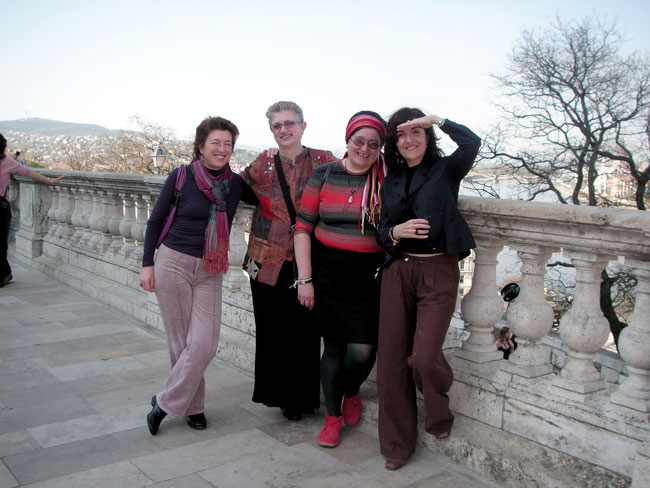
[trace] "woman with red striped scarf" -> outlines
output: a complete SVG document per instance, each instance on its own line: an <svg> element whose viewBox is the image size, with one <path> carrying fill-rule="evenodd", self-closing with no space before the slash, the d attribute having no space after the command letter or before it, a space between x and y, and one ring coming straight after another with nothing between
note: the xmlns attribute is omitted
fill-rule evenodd
<svg viewBox="0 0 650 488"><path fill-rule="evenodd" d="M364 111L354 115L348 123L345 135L347 151L342 160L333 162L316 169L303 194L294 237L295 256L298 268L298 300L307 308L316 310L324 346L320 367L321 379L327 410L325 424L318 438L319 445L326 447L335 447L339 444L342 422L351 427L359 423L361 412L360 386L368 376L375 362L378 329L379 283L374 277L386 254L374 239L381 209L380 190L387 173L381 150L386 136L386 124L376 112Z"/></svg>
<svg viewBox="0 0 650 488"><path fill-rule="evenodd" d="M240 199L255 204L257 200L240 176L232 172L229 163L239 131L233 123L221 117L208 117L197 126L194 144L194 160L186 168L187 175L178 195L175 190L179 169L174 169L165 182L147 224L140 282L144 290L156 293L167 338L171 364L171 370L164 389L151 399L152 409L146 419L151 434L156 435L163 419L168 415L172 418L185 418L191 428L199 430L206 428L207 422L204 412L205 384L204 373L217 350L221 319L222 279L228 268L229 235L234 215ZM176 212L168 231L164 233L165 223L174 201L178 202Z"/></svg>

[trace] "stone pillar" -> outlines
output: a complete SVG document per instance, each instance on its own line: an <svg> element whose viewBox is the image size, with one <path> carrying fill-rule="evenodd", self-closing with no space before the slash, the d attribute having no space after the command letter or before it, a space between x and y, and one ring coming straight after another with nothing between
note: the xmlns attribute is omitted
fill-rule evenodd
<svg viewBox="0 0 650 488"><path fill-rule="evenodd" d="M618 342L619 353L627 363L629 376L611 397L611 402L620 405L645 413L650 412L650 262L633 259L626 259L626 265L631 266L637 278L636 297L633 317L629 325L621 332Z"/></svg>
<svg viewBox="0 0 650 488"><path fill-rule="evenodd" d="M129 195L123 192L118 195L122 198L124 205L124 217L120 224L119 231L124 238L124 242L118 254L126 259L129 257L135 248L135 244L132 232L132 228L136 221L135 206L133 198Z"/></svg>
<svg viewBox="0 0 650 488"><path fill-rule="evenodd" d="M101 236L97 246L100 253L104 254L112 242L112 236L109 230L109 225L112 215L112 210L111 197L108 190L102 192L101 203L102 212L101 223Z"/></svg>
<svg viewBox="0 0 650 488"><path fill-rule="evenodd" d="M83 233L82 221L83 207L83 196L84 188L74 187L71 190L73 198L73 210L70 219L71 223L74 228L74 231L70 239L70 244L74 245L78 243Z"/></svg>
<svg viewBox="0 0 650 488"><path fill-rule="evenodd" d="M48 231L48 235L43 238L47 242L54 241L58 228L58 223L56 219L56 212L58 208L59 202L59 191L60 187L58 185L54 185L50 187L51 189L51 204L47 214L50 222Z"/></svg>
<svg viewBox="0 0 650 488"><path fill-rule="evenodd" d="M102 236L103 222L102 191L98 189L92 189L92 211L88 220L88 225L92 232L92 236L88 242L87 245L90 250L97 250Z"/></svg>
<svg viewBox="0 0 650 488"><path fill-rule="evenodd" d="M123 201L120 195L116 191L112 191L110 195L111 216L108 225L108 230L112 236L112 240L109 249L110 252L114 255L118 254L124 242L124 239L120 231L121 222L124 220L124 212Z"/></svg>
<svg viewBox="0 0 650 488"><path fill-rule="evenodd" d="M48 225L47 215L51 207L51 193L49 188L45 185L38 183L34 180L28 177L16 177L20 185L19 197L20 213L20 227L15 236L15 253L29 260L38 257L42 254L43 239L47 235Z"/></svg>
<svg viewBox="0 0 650 488"><path fill-rule="evenodd" d="M72 205L73 202L71 194L71 188L66 186L61 186L59 189L59 204L56 213L56 218L59 224L57 231L57 238L65 244L73 233L74 231L71 225Z"/></svg>
<svg viewBox="0 0 650 488"><path fill-rule="evenodd" d="M502 241L489 239L477 239L477 243L473 281L471 291L462 299L461 309L464 320L470 324L469 330L470 336L456 353L455 360L464 360L464 365L474 368L470 363L480 364L501 359L503 354L496 350L495 341L492 333L494 324L502 318L504 310L504 304L497 292L496 285L496 274L497 256L503 247Z"/></svg>
<svg viewBox="0 0 650 488"><path fill-rule="evenodd" d="M560 374L552 381L558 393L564 394L583 402L585 395L605 388L605 383L593 363L595 353L605 344L610 332L609 325L600 308L600 292L601 274L611 257L599 254L580 251L568 251L576 270L576 286L574 298L571 308L560 320L560 337L568 349L566 363Z"/></svg>
<svg viewBox="0 0 650 488"><path fill-rule="evenodd" d="M92 237L92 230L90 227L89 220L92 215L93 204L92 197L92 189L86 188L83 192L82 212L81 219L81 235L79 241L79 246L82 247L87 248L89 242Z"/></svg>
<svg viewBox="0 0 650 488"><path fill-rule="evenodd" d="M505 371L529 378L540 376L552 373L552 366L550 362L550 349L541 342L542 338L552 329L554 315L552 308L545 299L544 288L545 265L551 254L551 250L540 246L520 244L516 246L522 265L521 269L522 275L521 290L519 296L508 305L508 309L506 314L508 326L515 335L518 343L517 350L511 354L508 361L501 362L500 368Z"/></svg>
<svg viewBox="0 0 650 488"><path fill-rule="evenodd" d="M147 193L147 195L132 195L135 201L135 214L136 219L132 226L131 230L134 241L135 247L130 257L131 265L140 268L142 261L144 240L148 215L148 201L150 197Z"/></svg>
<svg viewBox="0 0 650 488"><path fill-rule="evenodd" d="M229 265L229 269L224 279L224 285L233 291L237 291L249 286L247 276L243 271L242 266L247 247L244 231L247 223L252 213L252 208L240 205L234 217L230 235Z"/></svg>

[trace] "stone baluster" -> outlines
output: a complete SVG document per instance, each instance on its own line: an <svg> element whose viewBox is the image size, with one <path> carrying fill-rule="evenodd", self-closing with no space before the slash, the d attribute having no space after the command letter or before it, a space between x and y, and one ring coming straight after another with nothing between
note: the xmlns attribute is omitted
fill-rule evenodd
<svg viewBox="0 0 650 488"><path fill-rule="evenodd" d="M82 191L83 200L82 204L81 227L81 234L79 240L79 247L86 249L88 248L88 244L92 237L92 230L90 226L89 221L92 215L93 205L93 198L92 194L93 190L91 188L87 188Z"/></svg>
<svg viewBox="0 0 650 488"><path fill-rule="evenodd" d="M628 326L624 328L619 337L618 344L619 353L627 363L629 376L611 397L611 402L623 406L646 413L650 412L650 262L633 259L626 259L626 265L631 266L637 279L635 304L633 317Z"/></svg>
<svg viewBox="0 0 650 488"><path fill-rule="evenodd" d="M148 202L151 196L147 195L132 195L135 201L136 213L136 219L131 229L133 238L135 242L135 247L130 257L130 261L131 265L139 268L141 265L143 254L143 249L146 226L149 214L148 209Z"/></svg>
<svg viewBox="0 0 650 488"><path fill-rule="evenodd" d="M123 201L124 207L124 217L120 223L119 229L120 233L124 238L124 242L119 251L119 255L127 259L135 249L135 243L133 238L132 229L136 221L135 203L132 197L124 192L118 194Z"/></svg>
<svg viewBox="0 0 650 488"><path fill-rule="evenodd" d="M52 201L49 209L47 214L50 222L48 231L48 235L43 239L47 242L51 242L55 241L55 237L57 233L58 229L58 223L56 219L56 212L58 208L59 202L59 195L60 185L53 185L49 188L51 189Z"/></svg>
<svg viewBox="0 0 650 488"><path fill-rule="evenodd" d="M79 187L75 187L71 189L73 197L73 210L70 219L71 223L74 228L74 231L70 239L70 244L74 245L78 244L83 232L82 222L83 206L84 203L83 196L84 189Z"/></svg>
<svg viewBox="0 0 650 488"><path fill-rule="evenodd" d="M530 378L552 373L552 366L550 362L550 349L541 343L541 339L552 329L554 315L552 308L545 299L544 288L545 265L551 254L551 249L534 245L518 244L515 246L522 263L521 271L522 275L520 293L516 299L508 305L508 309L506 314L508 326L516 336L518 344L517 350L509 356L509 361L500 362L500 368L511 373Z"/></svg>
<svg viewBox="0 0 650 488"><path fill-rule="evenodd" d="M97 250L101 238L103 226L102 219L103 221L102 192L103 191L95 188L92 192L92 210L88 220L89 227L92 231L92 235L87 244L88 250Z"/></svg>
<svg viewBox="0 0 650 488"><path fill-rule="evenodd" d="M109 225L112 215L112 198L109 194L108 190L102 191L101 202L102 215L101 222L101 230L100 228L101 236L97 244L98 251L103 254L109 247L112 240L112 236L109 230Z"/></svg>
<svg viewBox="0 0 650 488"><path fill-rule="evenodd" d="M56 214L56 219L59 224L56 235L59 240L67 241L74 231L70 223L70 219L72 214L72 201L70 187L60 187L59 192L59 202Z"/></svg>
<svg viewBox="0 0 650 488"><path fill-rule="evenodd" d="M109 252L114 255L118 254L124 242L124 238L120 231L120 225L124 218L124 210L123 201L120 195L117 191L112 191L110 194L110 199L111 215L108 224L108 229L112 237L111 243L109 247Z"/></svg>
<svg viewBox="0 0 650 488"><path fill-rule="evenodd" d="M503 247L502 241L490 239L477 239L474 276L472 286L469 292L461 301L461 309L464 320L470 324L470 336L456 353L455 361L478 372L484 368L476 366L484 363L497 360L502 358L502 353L496 350L493 334L493 326L502 318L504 311L504 303L496 291L496 274L497 256Z"/></svg>
<svg viewBox="0 0 650 488"><path fill-rule="evenodd" d="M586 395L604 389L605 383L593 363L596 352L604 345L609 336L609 325L600 308L600 294L601 274L611 257L594 253L579 251L568 251L576 270L576 285L573 303L570 309L560 320L560 337L568 349L567 361L560 374L554 378L553 383L559 393L579 401L584 401Z"/></svg>
<svg viewBox="0 0 650 488"><path fill-rule="evenodd" d="M244 287L249 286L247 277L242 269L242 265L247 248L247 244L245 238L245 230L246 224L252 213L252 208L240 205L234 217L230 235L229 268L224 280L224 286L228 287L233 291L241 290Z"/></svg>

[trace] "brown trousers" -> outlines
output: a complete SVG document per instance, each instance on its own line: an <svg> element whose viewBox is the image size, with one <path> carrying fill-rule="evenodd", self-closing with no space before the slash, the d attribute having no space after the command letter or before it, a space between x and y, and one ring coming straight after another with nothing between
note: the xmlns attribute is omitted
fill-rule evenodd
<svg viewBox="0 0 650 488"><path fill-rule="evenodd" d="M171 365L171 370L163 391L157 395L157 403L170 417L175 418L204 412L205 386L204 372L216 354L219 339L222 307L222 286L223 274L211 274L206 272L201 258L194 257L171 249L162 244L156 255L154 268L155 280L155 289L166 333Z"/></svg>
<svg viewBox="0 0 650 488"><path fill-rule="evenodd" d="M417 439L417 412L415 388L423 394L426 412L425 430L435 436L450 431L454 418L449 408L448 392L453 382L453 373L442 352L442 347L456 304L459 279L458 255L442 255L425 258L398 258L383 272L381 288L377 381L379 394L379 436L381 452L385 457L406 460L414 453Z"/></svg>

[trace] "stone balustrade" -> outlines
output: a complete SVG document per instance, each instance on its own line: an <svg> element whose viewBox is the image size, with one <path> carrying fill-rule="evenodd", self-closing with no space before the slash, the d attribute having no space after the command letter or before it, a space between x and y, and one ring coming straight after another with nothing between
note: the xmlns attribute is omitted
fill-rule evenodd
<svg viewBox="0 0 650 488"><path fill-rule="evenodd" d="M454 434L445 442L423 435L422 444L481 470L507 486L579 486L582 481L591 486L624 486L632 479L633 486L648 486L650 475L648 448L650 408L650 212L464 197L459 204L476 238L473 285L460 306L468 337L458 347L447 350L456 378L450 394L452 407L457 414ZM15 258L162 331L155 295L141 291L138 277L147 218L165 177L103 173L64 172L66 178L50 188L27 178L17 178L19 225L15 225ZM224 280L224 308L219 356L251 372L254 364L254 325L248 280L240 268L246 248L245 232L252 208L241 204L231 232L230 268ZM620 358L607 359L620 363L620 370L628 372L613 379L602 374L602 349L610 330L599 306L600 274L609 261L622 258L638 279L634 317L619 339ZM505 245L516 252L521 262L521 293L508 307L505 320L518 339L519 347L506 362L494 346L494 327L504 319L504 304L499 296L496 281L498 258ZM559 336L551 332L553 313L543 294L546 264L552 253L560 252L569 257L577 272L573 305L560 321ZM560 368L551 358L552 350L566 358Z"/></svg>

